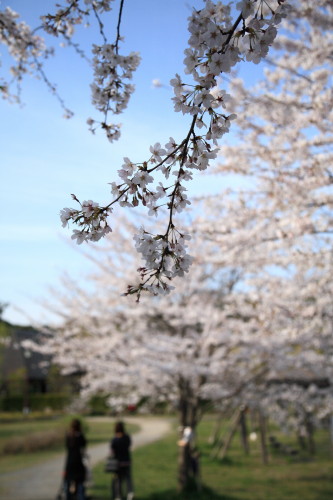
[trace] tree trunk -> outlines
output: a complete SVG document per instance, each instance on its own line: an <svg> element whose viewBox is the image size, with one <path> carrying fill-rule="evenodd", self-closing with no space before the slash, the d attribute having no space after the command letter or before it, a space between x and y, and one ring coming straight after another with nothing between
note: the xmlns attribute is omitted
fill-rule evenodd
<svg viewBox="0 0 333 500"><path fill-rule="evenodd" d="M190 443L183 446L179 446L178 467L178 490L182 491L186 490L189 484L190 474L191 470L190 447Z"/></svg>
<svg viewBox="0 0 333 500"><path fill-rule="evenodd" d="M188 383L183 381L180 387L180 391L181 395L179 403L180 419L180 437L178 443L178 490L181 492L186 490L189 486L193 477L192 458L192 448L194 444L197 422L197 416L198 402L193 396ZM191 428L191 437L188 441L184 439L183 432L185 428Z"/></svg>
<svg viewBox="0 0 333 500"><path fill-rule="evenodd" d="M268 455L266 439L266 420L264 415L260 409L259 411L259 417L260 437L261 447L262 461L264 465L268 465Z"/></svg>
<svg viewBox="0 0 333 500"><path fill-rule="evenodd" d="M246 415L247 409L246 407L241 409L240 419L241 439L241 443L245 454L248 455L249 453L249 449L248 434L247 430Z"/></svg>
<svg viewBox="0 0 333 500"><path fill-rule="evenodd" d="M301 431L298 431L297 434L297 439L299 446L303 451L306 450L307 446L305 438L301 433Z"/></svg>
<svg viewBox="0 0 333 500"><path fill-rule="evenodd" d="M333 457L333 415L331 415L330 420L330 429L331 445L331 454Z"/></svg>
<svg viewBox="0 0 333 500"><path fill-rule="evenodd" d="M315 455L316 451L315 443L314 438L314 428L313 424L311 420L311 416L310 415L306 417L306 428L308 444L309 453L312 455Z"/></svg>

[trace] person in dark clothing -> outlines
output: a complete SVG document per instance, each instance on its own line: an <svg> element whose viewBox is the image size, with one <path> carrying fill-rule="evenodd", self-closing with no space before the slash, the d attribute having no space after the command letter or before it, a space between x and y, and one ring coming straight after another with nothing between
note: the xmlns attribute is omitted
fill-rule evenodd
<svg viewBox="0 0 333 500"><path fill-rule="evenodd" d="M115 425L115 435L111 441L111 452L118 462L118 471L117 471L114 483L114 494L115 500L122 500L122 492L123 484L126 483L127 495L127 500L132 500L134 497L131 473L131 453L130 455L131 440L130 436L126 432L123 422L117 422Z"/></svg>
<svg viewBox="0 0 333 500"><path fill-rule="evenodd" d="M81 422L77 419L73 419L71 423L70 428L66 435L65 444L67 452L65 470L66 500L70 500L72 497L72 490L76 491L77 499L80 500L85 500L84 482L85 478L85 469L83 461L83 457L87 442L81 428Z"/></svg>

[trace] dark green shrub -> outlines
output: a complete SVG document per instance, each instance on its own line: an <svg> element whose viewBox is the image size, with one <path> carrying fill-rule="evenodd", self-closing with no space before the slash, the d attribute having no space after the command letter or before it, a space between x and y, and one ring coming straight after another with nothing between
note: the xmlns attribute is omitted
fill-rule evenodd
<svg viewBox="0 0 333 500"><path fill-rule="evenodd" d="M105 415L109 413L110 412L110 408L108 406L106 402L107 396L105 395L94 395L96 396L92 396L90 400L88 405L90 414L93 415Z"/></svg>
<svg viewBox="0 0 333 500"><path fill-rule="evenodd" d="M70 401L70 397L66 394L54 393L47 393L45 394L33 394L26 396L21 395L4 397L0 399L0 411L21 412L27 405L30 411L43 411L47 409L56 410L63 410L67 406Z"/></svg>

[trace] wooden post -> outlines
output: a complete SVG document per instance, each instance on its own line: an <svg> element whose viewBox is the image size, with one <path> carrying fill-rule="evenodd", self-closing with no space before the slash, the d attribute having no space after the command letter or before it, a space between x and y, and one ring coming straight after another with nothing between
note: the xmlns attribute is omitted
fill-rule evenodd
<svg viewBox="0 0 333 500"><path fill-rule="evenodd" d="M215 445L211 452L211 457L216 459L225 441L224 436L219 436L215 443ZM230 426L233 426L236 416L237 416L238 410L236 410L233 414L230 420ZM228 431L226 434L228 435Z"/></svg>
<svg viewBox="0 0 333 500"><path fill-rule="evenodd" d="M222 417L222 413L220 413L217 418L215 425L215 427L212 433L208 439L208 443L212 445L213 447L218 443L220 434L221 433Z"/></svg>
<svg viewBox="0 0 333 500"><path fill-rule="evenodd" d="M235 412L232 424L227 435L221 451L217 453L218 458L223 459L225 456L230 446L233 437L236 431L239 424L241 413L241 409L239 409Z"/></svg>

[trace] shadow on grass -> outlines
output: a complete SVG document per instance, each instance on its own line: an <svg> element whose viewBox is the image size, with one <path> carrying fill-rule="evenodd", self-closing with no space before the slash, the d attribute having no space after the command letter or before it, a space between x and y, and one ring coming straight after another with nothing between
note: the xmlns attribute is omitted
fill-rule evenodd
<svg viewBox="0 0 333 500"><path fill-rule="evenodd" d="M94 493L90 492L86 492L86 500L110 500L111 498L111 486L108 490L104 485L94 485Z"/></svg>
<svg viewBox="0 0 333 500"><path fill-rule="evenodd" d="M233 496L228 495L224 495L213 490L203 485L201 491L191 490L181 493L176 492L175 490L171 490L161 491L157 493L146 496L136 496L134 500L237 500L237 498Z"/></svg>
<svg viewBox="0 0 333 500"><path fill-rule="evenodd" d="M227 456L222 459L219 460L219 462L221 465L230 466L238 465L236 461L231 458Z"/></svg>
<svg viewBox="0 0 333 500"><path fill-rule="evenodd" d="M147 495L135 495L135 500L240 500L236 497L228 495L224 495L215 491L208 487L203 486L200 492L194 489L190 489L185 492L179 493L175 490L169 490L161 491ZM106 498L111 498L105 496L105 489L96 487L95 490L94 495L88 495L87 500L106 500ZM100 489L102 491L97 491Z"/></svg>

